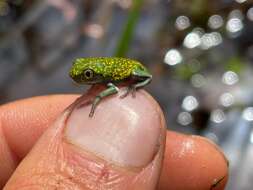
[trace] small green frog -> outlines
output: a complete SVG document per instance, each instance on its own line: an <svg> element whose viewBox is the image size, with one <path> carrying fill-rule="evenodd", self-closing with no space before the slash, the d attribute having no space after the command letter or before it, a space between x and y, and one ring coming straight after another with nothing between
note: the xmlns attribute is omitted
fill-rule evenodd
<svg viewBox="0 0 253 190"><path fill-rule="evenodd" d="M79 58L75 60L71 69L69 73L70 77L76 82L80 84L87 84L91 85L96 84L106 84L108 88L103 91L96 96L92 103L92 107L90 112L89 117L92 117L94 113L96 107L101 100L103 98L113 94L117 93L119 89L114 85L117 83L128 82L129 80L130 83L125 93L120 97L122 98L126 97L131 91L134 98L136 89L141 88L150 83L152 79L152 75L148 71L140 62L133 60L125 58L111 57L91 57L89 58Z"/></svg>

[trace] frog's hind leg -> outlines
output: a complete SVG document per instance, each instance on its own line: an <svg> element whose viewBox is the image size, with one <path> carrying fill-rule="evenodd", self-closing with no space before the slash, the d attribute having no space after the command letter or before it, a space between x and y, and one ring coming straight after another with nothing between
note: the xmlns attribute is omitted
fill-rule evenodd
<svg viewBox="0 0 253 190"><path fill-rule="evenodd" d="M125 97L131 92L133 97L135 97L136 90L140 88L142 88L150 83L152 79L152 75L150 75L150 74L143 71L137 71L133 72L133 77L140 80L141 81L136 80L138 81L138 82L134 84L129 86L126 91L121 97L120 95L120 98L124 98ZM139 79L143 79L141 80Z"/></svg>
<svg viewBox="0 0 253 190"><path fill-rule="evenodd" d="M103 98L109 96L113 94L116 94L119 90L114 84L110 83L108 83L107 86L108 88L103 91L96 96L92 103L92 107L90 113L89 112L89 117L92 117L94 114L95 109L99 103L102 99Z"/></svg>
<svg viewBox="0 0 253 190"><path fill-rule="evenodd" d="M143 81L137 83L133 85L133 87L135 90L141 88L142 88L150 83L152 79L152 77L149 77L147 78Z"/></svg>

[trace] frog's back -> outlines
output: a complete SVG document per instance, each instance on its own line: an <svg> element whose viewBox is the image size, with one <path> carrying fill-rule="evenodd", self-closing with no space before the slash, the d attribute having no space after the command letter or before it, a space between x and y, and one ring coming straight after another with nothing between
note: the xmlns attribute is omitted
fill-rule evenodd
<svg viewBox="0 0 253 190"><path fill-rule="evenodd" d="M97 73L102 75L106 78L110 78L114 81L117 81L126 79L130 77L132 73L132 71L138 68L140 68L144 70L146 70L146 69L142 64L137 61L125 58L109 57L100 57L96 58L85 58L87 63L88 63L92 64Z"/></svg>

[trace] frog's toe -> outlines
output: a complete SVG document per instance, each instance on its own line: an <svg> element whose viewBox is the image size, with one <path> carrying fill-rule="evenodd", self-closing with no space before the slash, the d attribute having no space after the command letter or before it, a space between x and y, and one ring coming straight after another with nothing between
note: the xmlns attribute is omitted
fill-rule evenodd
<svg viewBox="0 0 253 190"><path fill-rule="evenodd" d="M130 94L131 93L133 98L137 97L136 96L136 88L134 86L131 86L127 87L127 88L124 94L120 96L120 98L124 98Z"/></svg>
<svg viewBox="0 0 253 190"><path fill-rule="evenodd" d="M132 87L131 90L133 99L134 98L136 97L136 88Z"/></svg>
<svg viewBox="0 0 253 190"><path fill-rule="evenodd" d="M92 109L89 114L90 119L92 116L93 118L94 112Z"/></svg>
<svg viewBox="0 0 253 190"><path fill-rule="evenodd" d="M120 96L120 98L125 98L131 91L131 87L127 87L123 95Z"/></svg>

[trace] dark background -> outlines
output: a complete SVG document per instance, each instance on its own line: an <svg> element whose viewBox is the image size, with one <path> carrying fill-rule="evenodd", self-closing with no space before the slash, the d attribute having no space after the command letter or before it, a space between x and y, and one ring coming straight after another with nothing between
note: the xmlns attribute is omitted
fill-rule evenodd
<svg viewBox="0 0 253 190"><path fill-rule="evenodd" d="M74 58L92 56L122 56L137 59L147 66L153 74L154 79L147 89L157 100L163 109L170 129L190 134L196 134L205 136L221 146L230 162L230 177L227 190L253 190L253 132L252 128L253 112L253 0L247 0L134 0L49 0L45 1L23 0L0 0L0 104L23 98L40 95L60 93L83 93L87 87L74 84L68 76L68 71Z"/></svg>

